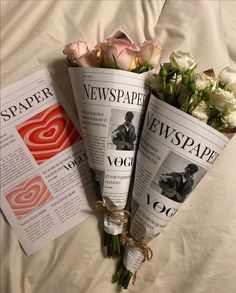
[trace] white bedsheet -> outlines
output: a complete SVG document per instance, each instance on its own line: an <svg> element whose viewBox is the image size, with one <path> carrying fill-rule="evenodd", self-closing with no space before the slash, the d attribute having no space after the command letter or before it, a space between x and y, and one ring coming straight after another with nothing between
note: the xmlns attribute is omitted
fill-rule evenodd
<svg viewBox="0 0 236 293"><path fill-rule="evenodd" d="M150 39L160 42L165 49L163 62L174 48L189 51L200 61L200 68L204 70L213 67L217 75L224 66L236 67L236 1L224 0L220 1L144 0L85 0L29 0L25 1L1 0L1 84L2 88L46 66L55 74L56 80L62 91L73 106L73 97L68 74L62 51L66 43L78 40L86 40L91 47L108 37L118 29L125 31L138 44ZM191 293L232 293L236 292L236 155L236 138L234 136L224 152L160 236L151 243L154 255L151 261L143 264L138 272L135 286L130 285L128 292ZM117 292L117 286L111 282L118 261L104 258L102 248L102 215L98 213L89 218L40 250L31 257L26 257L5 218L1 213L1 293L108 293Z"/></svg>

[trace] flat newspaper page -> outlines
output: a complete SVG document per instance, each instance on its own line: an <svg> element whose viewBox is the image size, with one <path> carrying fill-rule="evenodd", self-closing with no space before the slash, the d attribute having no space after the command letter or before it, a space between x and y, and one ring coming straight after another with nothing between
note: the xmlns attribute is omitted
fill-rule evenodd
<svg viewBox="0 0 236 293"><path fill-rule="evenodd" d="M73 115L73 112L64 100L47 70L41 70L1 91L1 138L0 142L1 160L1 208L23 247L27 255L30 255L46 244L85 219L92 211L89 204L95 195L95 190L91 177L82 137L79 130L77 117Z"/></svg>

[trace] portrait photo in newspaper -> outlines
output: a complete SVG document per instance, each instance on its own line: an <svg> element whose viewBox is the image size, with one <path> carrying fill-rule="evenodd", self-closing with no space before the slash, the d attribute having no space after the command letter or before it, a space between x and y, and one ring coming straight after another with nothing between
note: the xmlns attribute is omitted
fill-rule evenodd
<svg viewBox="0 0 236 293"><path fill-rule="evenodd" d="M174 152L170 152L164 161L155 175L150 185L153 189L172 200L181 203L187 198L190 193L201 179L204 175L206 173L205 169L193 162L179 155Z"/></svg>
<svg viewBox="0 0 236 293"><path fill-rule="evenodd" d="M110 127L108 137L108 149L112 149L128 151L133 151L137 142L138 119L136 119L140 116L134 111L121 110L117 109L112 109L111 111L110 122Z"/></svg>

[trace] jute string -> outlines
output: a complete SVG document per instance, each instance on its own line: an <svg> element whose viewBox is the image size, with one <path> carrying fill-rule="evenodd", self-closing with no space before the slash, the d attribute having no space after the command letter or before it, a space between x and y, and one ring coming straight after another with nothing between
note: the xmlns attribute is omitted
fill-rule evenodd
<svg viewBox="0 0 236 293"><path fill-rule="evenodd" d="M144 256L144 258L142 262L149 261L150 261L153 256L153 252L152 250L143 239L138 240L133 237L127 232L123 235L123 237L124 241L130 245L137 247L141 249Z"/></svg>
<svg viewBox="0 0 236 293"><path fill-rule="evenodd" d="M120 209L116 207L113 207L106 203L102 201L96 201L95 203L95 207L101 210L102 210L106 213L113 216L113 217L117 219L122 223L127 223L130 216L130 213L127 211L123 209Z"/></svg>
<svg viewBox="0 0 236 293"><path fill-rule="evenodd" d="M143 255L144 257L142 262L149 261L151 260L153 256L153 252L152 250L143 239L138 240L133 237L128 233L130 232L126 232L123 236L123 240L128 244L137 247L142 250ZM135 284L137 276L137 271L135 271L133 275L132 282L133 286Z"/></svg>

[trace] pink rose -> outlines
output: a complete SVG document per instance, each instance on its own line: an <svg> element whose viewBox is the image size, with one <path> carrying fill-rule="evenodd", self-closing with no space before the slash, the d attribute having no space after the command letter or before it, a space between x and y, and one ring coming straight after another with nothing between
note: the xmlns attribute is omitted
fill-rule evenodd
<svg viewBox="0 0 236 293"><path fill-rule="evenodd" d="M68 55L67 56L70 60L72 63L76 63L77 65L77 62L81 56L88 52L88 47L86 42L82 41L77 41L79 42L71 43L66 45L63 51L64 55Z"/></svg>
<svg viewBox="0 0 236 293"><path fill-rule="evenodd" d="M124 39L119 39L111 38L102 43L99 43L96 48L101 50L101 59L102 67L118 69L125 70L129 71L136 67L137 63L137 58L139 51L138 47L134 44L129 41Z"/></svg>
<svg viewBox="0 0 236 293"><path fill-rule="evenodd" d="M150 68L154 68L158 66L160 62L160 58L163 51L163 48L156 43L155 43L151 41L145 41L142 46L141 48L141 52L139 57L139 61L141 65L146 65Z"/></svg>
<svg viewBox="0 0 236 293"><path fill-rule="evenodd" d="M88 51L80 57L77 61L78 66L85 67L101 67L99 55L98 57L98 53L99 54L97 50L91 50L93 51Z"/></svg>

